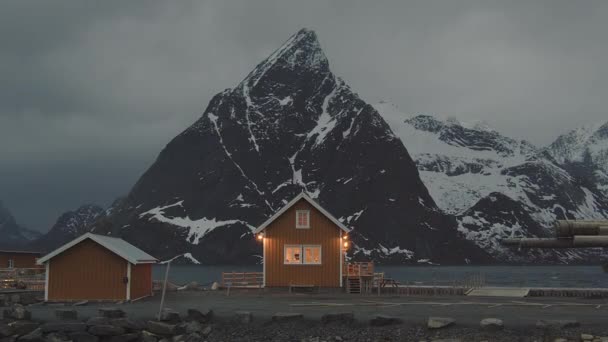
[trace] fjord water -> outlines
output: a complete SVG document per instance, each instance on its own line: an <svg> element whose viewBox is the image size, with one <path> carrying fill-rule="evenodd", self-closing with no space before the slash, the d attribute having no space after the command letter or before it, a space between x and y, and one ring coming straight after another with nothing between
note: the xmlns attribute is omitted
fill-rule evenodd
<svg viewBox="0 0 608 342"><path fill-rule="evenodd" d="M589 288L608 287L608 274L603 272L602 268L598 266L376 266L376 272L385 272L385 277L395 279L403 284L422 285L446 285L461 284L476 277L482 276L487 286L555 287L584 287ZM203 285L210 284L215 281L221 281L221 272L262 272L262 266L236 266L232 265L212 266L190 265L171 265L169 280L176 284L184 284L195 281ZM156 265L153 271L153 277L156 281L164 278L165 265Z"/></svg>

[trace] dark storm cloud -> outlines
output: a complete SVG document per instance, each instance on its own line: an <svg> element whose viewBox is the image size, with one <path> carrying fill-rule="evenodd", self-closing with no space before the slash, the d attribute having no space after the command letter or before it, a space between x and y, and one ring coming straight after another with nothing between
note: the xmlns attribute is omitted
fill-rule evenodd
<svg viewBox="0 0 608 342"><path fill-rule="evenodd" d="M555 136L581 124L606 120L608 73L604 59L608 52L608 1L530 0L498 1L487 0L361 1L153 1L32 1L17 0L0 2L0 196L24 223L43 230L61 212L87 202L109 203L115 196L124 194L167 142L196 119L214 94L237 83L261 60L301 26L316 30L335 73L342 77L368 101L390 100L406 113L432 113L466 120L485 120L505 134L528 139L540 146L551 141Z"/></svg>

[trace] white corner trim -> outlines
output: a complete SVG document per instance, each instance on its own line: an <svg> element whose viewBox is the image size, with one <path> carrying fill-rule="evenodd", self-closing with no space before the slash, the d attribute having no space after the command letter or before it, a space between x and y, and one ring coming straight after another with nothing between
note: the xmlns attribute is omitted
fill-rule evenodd
<svg viewBox="0 0 608 342"><path fill-rule="evenodd" d="M132 284L131 278L131 274L132 268L131 263L127 261L127 281L126 285L127 289L126 290L126 300L130 300L131 298L131 282Z"/></svg>
<svg viewBox="0 0 608 342"><path fill-rule="evenodd" d="M49 284L50 266L50 261L49 259L46 263L45 278L45 301L48 301L49 297Z"/></svg>
<svg viewBox="0 0 608 342"><path fill-rule="evenodd" d="M342 247L343 246L342 239L342 232L340 232L338 241L340 254L339 263L339 271L340 269L339 276L339 280L340 288L344 287L343 286L343 275L344 259L343 261L344 253Z"/></svg>
<svg viewBox="0 0 608 342"><path fill-rule="evenodd" d="M262 241L263 247L263 260L262 258L263 266L263 282L262 286L265 287L266 287L266 266L267 262L266 255L266 249L267 239L265 238L264 237Z"/></svg>

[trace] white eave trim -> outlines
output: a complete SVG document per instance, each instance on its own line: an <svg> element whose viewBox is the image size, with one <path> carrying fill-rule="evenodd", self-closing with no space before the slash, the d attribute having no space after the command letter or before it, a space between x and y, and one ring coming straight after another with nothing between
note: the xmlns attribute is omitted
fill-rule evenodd
<svg viewBox="0 0 608 342"><path fill-rule="evenodd" d="M349 233L351 230L338 220L315 201L306 194L303 192L298 195L261 225L256 229L255 228L254 234L260 233L262 231L280 216L299 201L299 200L304 199L319 211L326 217L336 225L344 232Z"/></svg>
<svg viewBox="0 0 608 342"><path fill-rule="evenodd" d="M135 265L139 264L148 263L155 263L159 260L136 260L116 249L111 245L107 243L102 239L98 238L98 235L90 233L87 233L83 235L62 246L50 253L41 258L37 259L37 264L42 265L54 257L62 253L72 247L87 239L90 239L124 259L131 263Z"/></svg>

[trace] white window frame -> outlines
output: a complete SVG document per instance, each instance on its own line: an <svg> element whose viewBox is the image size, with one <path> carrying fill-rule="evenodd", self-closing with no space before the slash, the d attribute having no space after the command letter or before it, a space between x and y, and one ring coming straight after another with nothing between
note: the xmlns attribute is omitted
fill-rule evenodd
<svg viewBox="0 0 608 342"><path fill-rule="evenodd" d="M303 259L303 252L302 245L296 244L285 244L284 247L283 261L284 265L302 265ZM299 263L291 262L291 263L286 261L287 249L288 248L299 248L300 250L300 261Z"/></svg>
<svg viewBox="0 0 608 342"><path fill-rule="evenodd" d="M303 265L322 265L323 256L322 249L322 245L300 244L284 244L283 265L296 265L294 266ZM319 262L317 263L313 262L308 264L305 260L305 247L312 247L319 248ZM286 262L287 248L300 248L300 263L290 263Z"/></svg>
<svg viewBox="0 0 608 342"><path fill-rule="evenodd" d="M8 259L8 268L11 269L15 268L14 265L14 259Z"/></svg>
<svg viewBox="0 0 608 342"><path fill-rule="evenodd" d="M295 219L296 229L310 229L310 210L296 210L296 215ZM298 219L300 213L306 213L307 217L307 225L299 225Z"/></svg>
<svg viewBox="0 0 608 342"><path fill-rule="evenodd" d="M302 263L305 265L322 265L322 259L323 261L322 254L322 245L302 245L302 256L303 254ZM310 248L318 248L319 250L319 262L315 262L307 263L306 260L305 250L307 247Z"/></svg>

